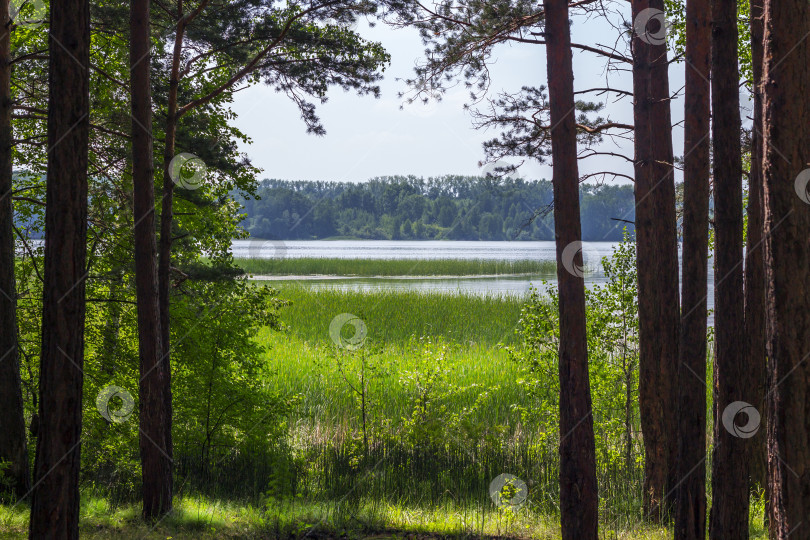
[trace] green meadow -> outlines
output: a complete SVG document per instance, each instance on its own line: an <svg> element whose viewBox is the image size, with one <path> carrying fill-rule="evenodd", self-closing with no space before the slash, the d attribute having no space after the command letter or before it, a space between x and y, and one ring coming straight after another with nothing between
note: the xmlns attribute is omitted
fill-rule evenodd
<svg viewBox="0 0 810 540"><path fill-rule="evenodd" d="M525 330L540 313L551 313L557 308L549 297L380 290L362 292L308 287L293 281L274 282L280 303L277 328L262 327L251 339L261 347L252 380L271 412L282 400L288 404L281 417L273 411L282 437L245 444L239 452L225 451L213 469L193 474L195 456L179 456L175 509L156 524L142 521L139 502L126 495L115 496L89 483L84 485L81 506L82 538L391 538L560 538L558 433L555 401L557 373L530 360L542 355L539 343L527 344ZM594 419L598 453L597 470L600 492L601 539L661 540L671 537L672 531L649 522L640 514L643 464L637 440L632 461L625 461L616 437L624 428L595 408ZM591 376L595 407L611 404L624 393L609 369L594 367ZM515 505L494 505L492 482L506 473L526 482L526 499ZM28 507L0 505L0 537L21 538L27 534ZM763 502L753 497L750 538L767 538L762 526ZM405 261L389 261L397 274ZM356 321L336 329L334 320ZM332 261L318 268L338 270ZM373 260L368 272L380 272ZM448 267L436 266L436 273L446 273ZM301 267L289 267L291 272L302 274Z"/></svg>

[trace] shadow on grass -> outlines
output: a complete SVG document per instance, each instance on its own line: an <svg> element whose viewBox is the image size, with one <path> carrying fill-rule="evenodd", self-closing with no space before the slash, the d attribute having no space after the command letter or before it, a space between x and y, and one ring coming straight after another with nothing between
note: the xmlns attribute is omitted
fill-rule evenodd
<svg viewBox="0 0 810 540"><path fill-rule="evenodd" d="M525 508L517 512L504 512L494 507L462 508L450 504L429 508L413 508L369 500L354 506L335 502L309 502L300 500L268 501L260 505L244 502L222 501L187 495L176 499L174 510L156 523L147 523L141 519L138 503L113 506L103 498L88 496L82 497L80 530L82 538L211 539L217 538L362 539L460 539L465 538L554 540L560 538L558 516L539 515ZM24 504L13 507L0 505L0 538L25 538L27 534L28 509ZM633 530L612 531L609 526L602 526L601 537L608 539L662 540L669 537L668 530L640 525Z"/></svg>

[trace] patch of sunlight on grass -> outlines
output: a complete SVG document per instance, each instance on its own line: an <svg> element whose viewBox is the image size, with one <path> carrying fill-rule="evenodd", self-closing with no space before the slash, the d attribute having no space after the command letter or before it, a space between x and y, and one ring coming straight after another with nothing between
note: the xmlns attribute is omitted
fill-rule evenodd
<svg viewBox="0 0 810 540"><path fill-rule="evenodd" d="M0 504L0 538L12 538L16 534L23 535L27 534L29 517L29 507L23 504L15 505L6 505Z"/></svg>
<svg viewBox="0 0 810 540"><path fill-rule="evenodd" d="M333 419L341 418L355 410L355 398L339 371L337 365L326 356L329 345L311 344L296 336L263 329L256 339L268 348L264 358L269 372L267 383L282 393L301 395L302 399L297 416L301 418ZM520 418L511 405L516 404L527 406L530 399L518 382L521 372L518 365L510 360L505 349L473 344L449 347L445 359L448 372L447 377L461 387L477 384L493 390L493 397L482 421L492 423L516 424ZM375 362L381 368L369 384L369 393L374 396L385 396L378 404L380 414L388 418L399 418L408 414L412 405L411 399L401 381L402 374L416 367L421 359L418 344L415 340L410 346L396 344L386 345ZM469 391L454 398L458 407L469 406L477 394Z"/></svg>
<svg viewBox="0 0 810 540"><path fill-rule="evenodd" d="M484 508L457 506L450 503L428 508L409 507L373 500L365 500L350 508L338 502L310 502L296 499L267 501L267 505L254 505L237 501L221 501L194 494L176 498L173 511L156 523L146 523L140 517L140 504L129 504L115 507L103 498L83 496L81 507L81 537L94 539L111 538L200 539L229 538L324 537L405 538L417 534L421 538L456 537L492 537L526 539L556 540L560 538L559 518L521 510L515 513L502 511L488 505ZM0 505L0 538L24 538L27 532L28 508L24 505L13 507ZM667 530L643 525L630 531L613 531L603 525L600 529L600 538L607 540L665 540L671 535Z"/></svg>

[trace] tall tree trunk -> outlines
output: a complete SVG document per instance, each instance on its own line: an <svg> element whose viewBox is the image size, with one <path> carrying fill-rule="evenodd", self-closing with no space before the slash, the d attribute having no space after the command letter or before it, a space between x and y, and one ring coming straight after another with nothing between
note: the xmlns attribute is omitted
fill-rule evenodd
<svg viewBox="0 0 810 540"><path fill-rule="evenodd" d="M663 0L632 0L632 14L635 22L644 21L654 9L661 15L648 21L646 34L637 30L632 41L633 64L635 146L635 178L637 261L639 308L640 371L639 384L640 415L645 448L645 472L643 502L645 516L657 521L665 520L675 492L668 485L674 485L677 442L672 435L677 431L677 417L671 404L677 403L676 387L679 329L678 261L670 106L666 44L659 36L663 22Z"/></svg>
<svg viewBox="0 0 810 540"><path fill-rule="evenodd" d="M748 440L729 430L722 417L733 413L733 409L725 410L734 402L751 402L746 382L749 377L745 352L743 276L743 219L742 196L741 128L739 95L737 0L712 0L712 44L713 164L716 245L715 250L715 344L716 350L714 372L714 439L712 469L712 489L713 497L709 528L711 538L727 540L747 538L749 501L747 457ZM746 418L737 418L737 424L743 425Z"/></svg>
<svg viewBox="0 0 810 540"><path fill-rule="evenodd" d="M706 532L706 398L708 241L709 221L710 169L710 88L711 12L709 4L702 0L686 0L686 30L684 178L682 312L679 353L678 432L677 476L675 534L675 540L704 540Z"/></svg>
<svg viewBox="0 0 810 540"><path fill-rule="evenodd" d="M30 516L30 538L78 538L80 445L81 437L85 304L89 118L89 2L85 0L51 0L50 15L48 137L43 310L39 389L40 393L39 412L40 423L34 471L34 486Z"/></svg>
<svg viewBox="0 0 810 540"><path fill-rule="evenodd" d="M180 11L177 18L181 21L177 24L170 77L164 151L162 199L158 261L158 279L159 309L162 351L163 389L163 397L167 413L165 420L166 439L168 444L168 455L172 456L173 443L171 430L172 424L171 358L170 307L172 231L173 213L173 194L174 184L170 174L170 164L175 152L176 133L178 118L178 98L180 63L185 27L185 18Z"/></svg>
<svg viewBox="0 0 810 540"><path fill-rule="evenodd" d="M13 139L11 122L12 104L10 91L11 59L9 31L5 30L0 37L0 434L0 462L8 462L11 466L3 473L11 482L10 488L17 497L22 497L28 492L30 485L27 448L17 340L15 262L14 238L13 233L12 174L13 170L12 159ZM4 26L9 22L9 0L0 0L0 19Z"/></svg>
<svg viewBox="0 0 810 540"><path fill-rule="evenodd" d="M555 127L551 133L552 144L554 209L559 297L560 336L559 354L560 400L560 470L562 538L566 540L588 540L598 538L598 498L595 461L595 446L588 366L584 282L583 277L570 271L570 262L582 267L582 249L577 250L573 261L563 264L567 250L581 242L578 171L572 61L567 0L544 0L548 80L551 124Z"/></svg>
<svg viewBox="0 0 810 540"><path fill-rule="evenodd" d="M810 539L810 378L810 226L810 194L805 176L799 173L808 168L810 159L810 107L806 94L810 84L810 41L806 38L810 30L810 4L805 0L765 0L765 24L763 90L763 158L766 252L766 290L768 321L769 414L767 424L769 481L771 485L771 539Z"/></svg>
<svg viewBox="0 0 810 540"><path fill-rule="evenodd" d="M762 97L761 92L764 27L762 18L763 12L763 0L750 0L750 15L751 50L753 70L753 122L751 138L751 163L750 167L747 214L748 218L744 284L746 342L750 377L748 383L752 402L762 414L762 424L766 425L766 410L764 405L767 383L764 255L763 232L762 139ZM750 441L749 464L752 484L763 488L767 487L766 474L767 432L762 428Z"/></svg>
<svg viewBox="0 0 810 540"><path fill-rule="evenodd" d="M171 413L166 410L163 349L161 343L161 331L158 298L157 251L155 232L155 212L151 89L150 0L132 0L130 16L130 43L132 130L136 278L140 368L140 446L143 486L143 517L150 520L169 511L172 506L172 468L169 445L166 436L166 416Z"/></svg>
<svg viewBox="0 0 810 540"><path fill-rule="evenodd" d="M675 500L675 488L679 480L676 465L678 441L675 435L678 428L677 411L673 411L671 405L677 403L680 320L680 308L678 242L670 91L668 74L669 66L666 43L656 43L651 47L651 127L655 173L653 178L656 184L653 188L655 203L655 226L658 236L655 246L658 265L658 286L662 303L658 308L660 352L659 407L663 410L664 442L667 462L666 489L664 496L664 511L668 517ZM665 0L650 0L650 7L663 13L665 9Z"/></svg>

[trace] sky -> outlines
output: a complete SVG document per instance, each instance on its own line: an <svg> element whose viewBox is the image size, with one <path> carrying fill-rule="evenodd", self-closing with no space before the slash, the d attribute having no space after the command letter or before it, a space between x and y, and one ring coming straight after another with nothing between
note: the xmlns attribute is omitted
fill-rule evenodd
<svg viewBox="0 0 810 540"><path fill-rule="evenodd" d="M414 64L424 55L424 46L414 29L393 29L379 22L372 28L362 20L356 31L367 39L381 42L392 57L381 84L381 97L357 96L339 89L331 90L326 104L317 107L327 134L321 137L308 134L295 105L285 96L260 83L236 94L233 109L238 116L235 124L253 140L241 148L263 172L258 177L294 180L363 181L377 176L396 175L437 176L448 174L474 175L483 174L479 164L484 158L482 143L497 136L497 131L474 130L470 113L462 108L469 97L462 84L450 89L439 102L407 104L398 94L408 90L403 78L412 77ZM539 45L523 44L504 44L495 49L493 56L491 94L501 91L517 91L523 86L546 85L545 47ZM606 86L605 60L591 53L574 51L575 90ZM599 20L586 20L575 18L572 28L574 43L612 45L617 41L617 30ZM632 166L623 159L596 156L580 161L580 174L608 170L631 174ZM615 103L615 93L601 115L618 122L632 123L632 103L628 97ZM551 165L527 161L519 170L519 175L532 179L551 179ZM670 86L673 94L683 86L683 64L674 64L670 70ZM609 74L611 87L632 90L632 77L627 73ZM602 149L632 157L632 143L623 141L616 144L607 142ZM682 126L673 128L675 155L683 154ZM672 102L673 124L683 119L683 102L677 99ZM601 101L606 97L591 95L591 101ZM619 14L629 20L629 13Z"/></svg>

